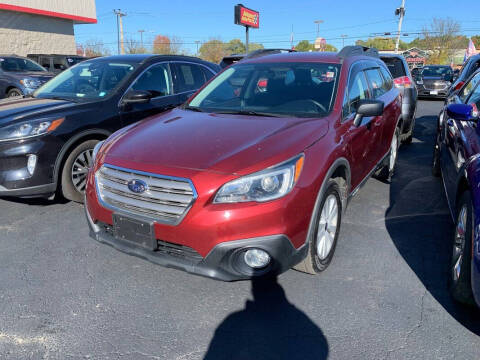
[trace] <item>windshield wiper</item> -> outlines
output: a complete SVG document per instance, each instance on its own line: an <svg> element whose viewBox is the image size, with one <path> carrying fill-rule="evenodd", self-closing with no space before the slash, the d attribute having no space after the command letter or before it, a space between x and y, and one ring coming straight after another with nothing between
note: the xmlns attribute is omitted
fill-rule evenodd
<svg viewBox="0 0 480 360"><path fill-rule="evenodd" d="M260 112L248 110L223 110L221 111L215 111L215 113L222 114L230 114L245 115L254 116L273 117L289 117L289 115L285 115L276 113L264 112Z"/></svg>
<svg viewBox="0 0 480 360"><path fill-rule="evenodd" d="M198 112L204 112L204 111L197 107L185 106L183 108L184 110L188 110Z"/></svg>

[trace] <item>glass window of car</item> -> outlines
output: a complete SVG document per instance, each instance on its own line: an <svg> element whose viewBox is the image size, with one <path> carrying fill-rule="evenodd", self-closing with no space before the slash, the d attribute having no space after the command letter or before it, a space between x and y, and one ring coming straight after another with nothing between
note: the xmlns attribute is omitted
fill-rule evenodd
<svg viewBox="0 0 480 360"><path fill-rule="evenodd" d="M179 93L191 91L199 89L207 80L204 73L199 65L187 63L173 63L174 69L175 67L176 79L175 84L176 88L175 92Z"/></svg>
<svg viewBox="0 0 480 360"><path fill-rule="evenodd" d="M155 97L170 95L171 93L171 87L170 74L168 66L166 63L162 63L153 66L147 69L135 82L132 86L132 90L138 90L149 91Z"/></svg>
<svg viewBox="0 0 480 360"><path fill-rule="evenodd" d="M405 76L407 76L402 60L398 58L394 57L382 57L381 59L384 61L388 68L393 78L397 78Z"/></svg>
<svg viewBox="0 0 480 360"><path fill-rule="evenodd" d="M64 71L38 89L33 96L40 98L64 98L79 101L97 99L106 97L114 92L120 85L134 70L138 65L138 63L105 61L87 61L79 64Z"/></svg>
<svg viewBox="0 0 480 360"><path fill-rule="evenodd" d="M216 75L211 71L205 67L201 66L200 68L204 74L206 81L208 81L213 77ZM202 85L203 87L203 84Z"/></svg>
<svg viewBox="0 0 480 360"><path fill-rule="evenodd" d="M389 71L387 71L384 67L380 67L380 70L384 79L384 87L387 92L393 88L393 81L392 76Z"/></svg>
<svg viewBox="0 0 480 360"><path fill-rule="evenodd" d="M422 72L422 76L427 77L443 77L452 76L453 72L451 68L447 66L425 66Z"/></svg>
<svg viewBox="0 0 480 360"><path fill-rule="evenodd" d="M470 90L468 94L465 98L465 100L461 100L466 103L474 106L474 111L478 112L480 108L480 85L479 87L480 79L480 72L474 76L471 80L464 88L462 92L469 86Z"/></svg>
<svg viewBox="0 0 480 360"><path fill-rule="evenodd" d="M480 80L480 73L479 73L473 77L470 82L467 83L458 94L459 97L462 102L465 102L471 93L472 91Z"/></svg>
<svg viewBox="0 0 480 360"><path fill-rule="evenodd" d="M66 58L62 57L54 57L53 60L53 68L56 70L62 71L69 67L67 63Z"/></svg>
<svg viewBox="0 0 480 360"><path fill-rule="evenodd" d="M382 76L379 70L379 68L373 68L375 69L370 69L366 70L366 74L371 88L372 94L372 98L376 99L377 98L381 96L387 92L385 84Z"/></svg>
<svg viewBox="0 0 480 360"><path fill-rule="evenodd" d="M358 106L358 101L369 98L369 90L364 71L359 71L350 81L346 99L344 103L343 112L344 117L348 116L355 112Z"/></svg>
<svg viewBox="0 0 480 360"><path fill-rule="evenodd" d="M191 100L187 107L194 107L206 112L229 113L242 113L248 115L254 115L260 113L267 116L323 117L331 111L335 99L338 77L341 65L326 63L261 63L243 64L239 63L232 66L215 78Z"/></svg>
<svg viewBox="0 0 480 360"><path fill-rule="evenodd" d="M3 71L8 72L44 72L47 70L35 62L28 59L20 58L9 57L0 58L0 66Z"/></svg>

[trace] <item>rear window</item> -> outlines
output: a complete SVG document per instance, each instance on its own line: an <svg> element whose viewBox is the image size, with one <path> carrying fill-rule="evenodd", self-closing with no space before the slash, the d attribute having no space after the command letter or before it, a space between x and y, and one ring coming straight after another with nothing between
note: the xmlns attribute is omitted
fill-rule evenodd
<svg viewBox="0 0 480 360"><path fill-rule="evenodd" d="M407 76L406 72L404 68L402 60L394 57L387 57L383 58L380 58L384 61L393 77L394 78L398 78L400 77Z"/></svg>

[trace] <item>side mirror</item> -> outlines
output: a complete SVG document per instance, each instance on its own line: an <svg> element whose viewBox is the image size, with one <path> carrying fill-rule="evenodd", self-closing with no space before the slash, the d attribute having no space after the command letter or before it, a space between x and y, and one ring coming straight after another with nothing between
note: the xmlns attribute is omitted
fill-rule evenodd
<svg viewBox="0 0 480 360"><path fill-rule="evenodd" d="M358 101L358 104L354 121L354 125L358 127L361 123L362 117L370 117L379 116L383 114L384 110L384 102L380 100L363 99Z"/></svg>
<svg viewBox="0 0 480 360"><path fill-rule="evenodd" d="M151 92L142 90L130 90L125 96L122 101L123 104L131 104L148 103L152 97L153 96Z"/></svg>
<svg viewBox="0 0 480 360"><path fill-rule="evenodd" d="M447 106L447 114L450 118L461 121L475 121L479 120L477 118L473 116L473 108L471 105L465 104L451 104Z"/></svg>

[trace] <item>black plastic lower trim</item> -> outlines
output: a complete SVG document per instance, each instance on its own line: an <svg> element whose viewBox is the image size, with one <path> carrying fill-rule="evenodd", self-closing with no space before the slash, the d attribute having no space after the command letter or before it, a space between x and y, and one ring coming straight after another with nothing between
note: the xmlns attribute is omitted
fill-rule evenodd
<svg viewBox="0 0 480 360"><path fill-rule="evenodd" d="M5 196L9 196L29 198L38 197L44 197L49 196L55 193L57 186L54 182L53 184L48 184L30 187L21 188L15 189L8 189L0 185L0 196L4 197Z"/></svg>
<svg viewBox="0 0 480 360"><path fill-rule="evenodd" d="M214 247L205 258L194 256L188 253L184 256L171 255L163 251L153 251L123 240L114 237L111 232L105 231L102 226L94 223L86 210L86 214L90 229L90 237L102 243L107 244L125 253L145 259L153 263L172 268L179 269L194 274L219 280L230 281L248 279L259 276L278 274L286 271L304 259L307 254L308 247L304 245L298 249L294 247L288 237L284 235L276 235L232 241L221 243ZM270 254L272 261L268 267L268 271L246 271L235 265L240 254L247 248L257 248L265 250Z"/></svg>

